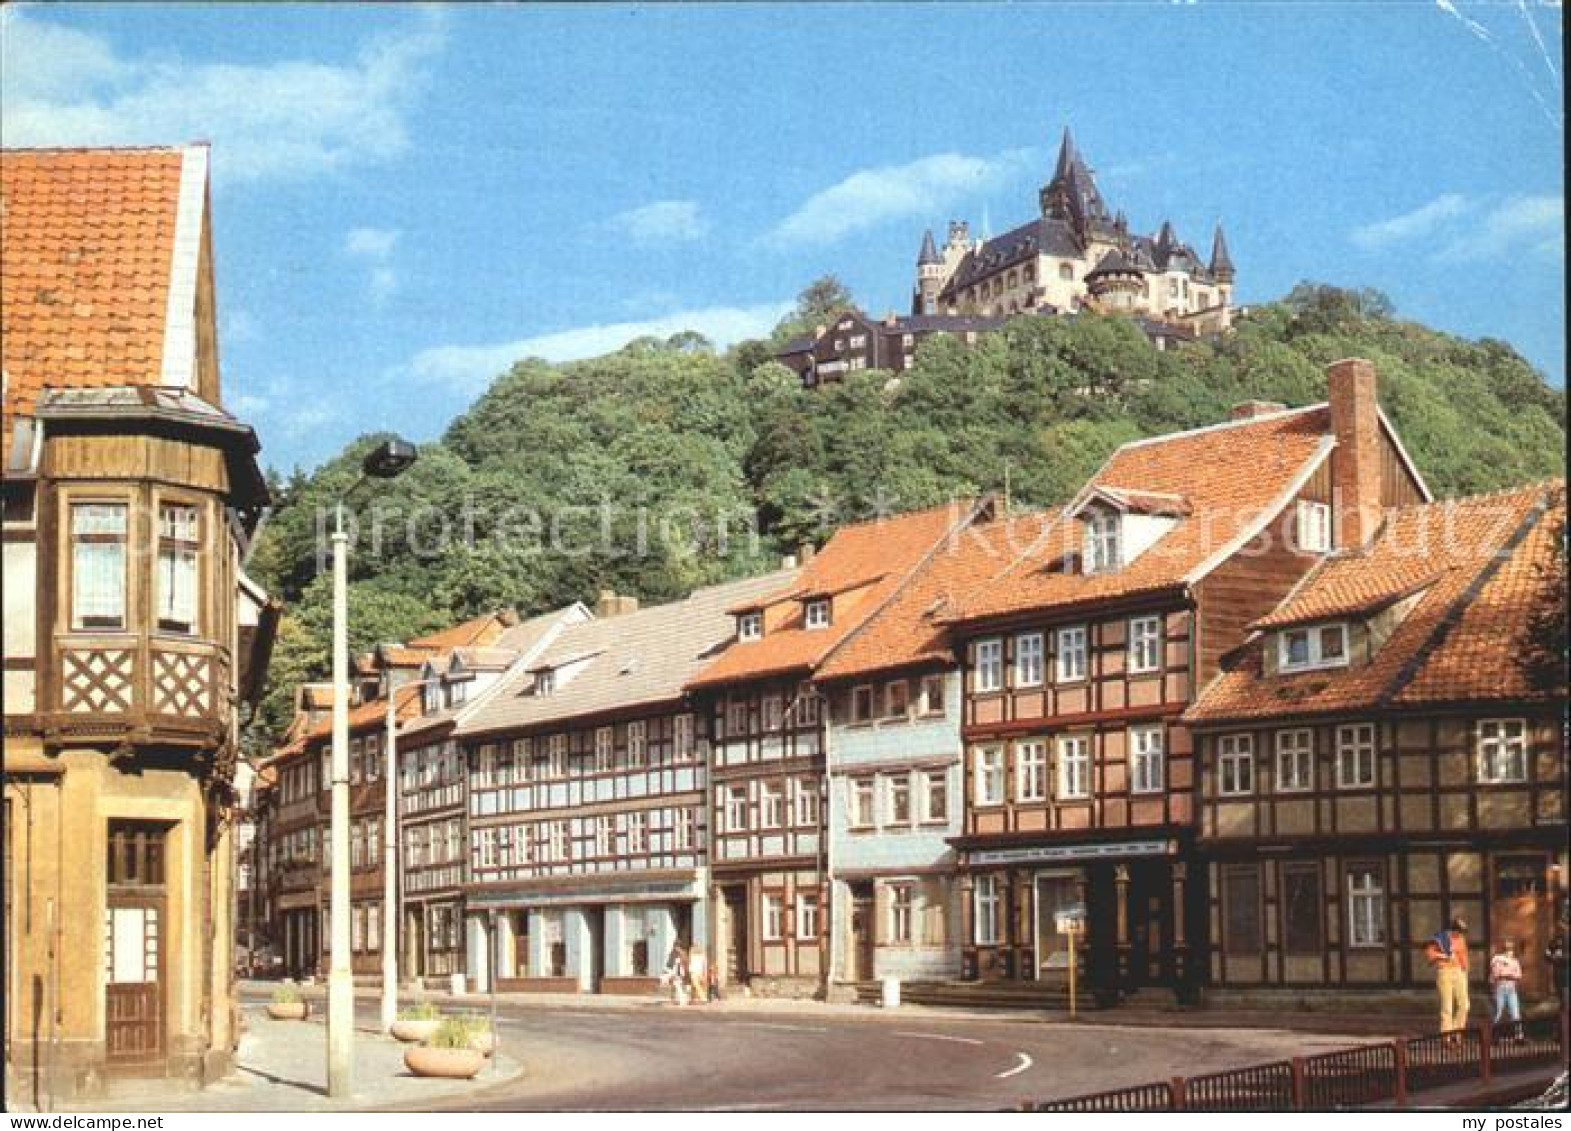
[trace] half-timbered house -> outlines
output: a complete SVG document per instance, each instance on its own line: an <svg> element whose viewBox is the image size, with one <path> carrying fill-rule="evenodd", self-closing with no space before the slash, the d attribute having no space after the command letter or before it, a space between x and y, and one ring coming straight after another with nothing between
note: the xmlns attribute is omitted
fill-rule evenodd
<svg viewBox="0 0 1571 1131"><path fill-rule="evenodd" d="M1564 657L1548 657L1545 674L1535 674L1534 617L1554 605L1552 561L1564 518L1563 484L1539 484L1504 493L1400 508L1391 513L1371 543L1325 561L1287 600L1252 623L1250 638L1185 716L1197 730L1202 782L1200 827L1209 861L1210 980L1224 998L1263 989L1291 994L1385 992L1433 984L1423 945L1455 915L1464 917L1478 952L1513 938L1522 957L1524 997L1543 997L1552 990L1543 951L1564 908L1567 849ZM1474 962L1471 976L1481 983L1488 963Z"/></svg>
<svg viewBox="0 0 1571 1131"><path fill-rule="evenodd" d="M970 513L969 505L956 504L843 527L805 565L793 583L733 604L730 643L688 686L710 729L711 856L716 972L722 985L748 984L755 992L814 993L825 990L829 971L828 824L823 801L827 790L823 699L811 683L818 669L851 633L873 616Z"/></svg>
<svg viewBox="0 0 1571 1131"><path fill-rule="evenodd" d="M704 948L708 932L706 773L707 720L692 712L683 686L729 638L734 628L727 609L788 584L791 575L778 573L695 591L682 601L641 609L631 598L602 595L595 620L568 626L539 658L514 675L455 733L475 759L470 801L472 853L467 899L474 929L497 933L483 953L494 958L498 985L505 989L643 993L653 987L674 942Z"/></svg>
<svg viewBox="0 0 1571 1131"><path fill-rule="evenodd" d="M225 1069L234 1052L232 774L238 751L237 708L255 696L275 610L241 575L243 552L266 496L252 430L222 408L208 214L208 150L192 147L124 150L7 150L0 157L0 366L3 370L4 580L6 1055L25 1088L59 1095L110 1072L145 1070L202 1079Z"/></svg>
<svg viewBox="0 0 1571 1131"><path fill-rule="evenodd" d="M1105 1000L1146 989L1191 995L1204 975L1205 887L1195 845L1197 772L1190 737L1179 718L1253 619L1269 611L1339 539L1358 544L1382 507L1426 500L1427 490L1376 403L1373 369L1351 360L1330 367L1328 403L1294 410L1249 403L1231 422L1121 446L1064 511L1030 518L1037 528L1010 537L1016 549L940 616L952 626L965 659L968 790L964 834L956 839L967 890L966 959L973 977L1063 983L1074 932L1089 985Z"/></svg>
<svg viewBox="0 0 1571 1131"><path fill-rule="evenodd" d="M880 610L845 640L819 668L814 681L827 706L828 740L831 981L847 984L891 977L907 980L955 979L961 972L959 889L956 880L956 855L948 840L961 834L964 792L960 668L944 628L932 615L959 580L971 575L975 553L991 553L998 500L988 499L958 513L953 533Z"/></svg>

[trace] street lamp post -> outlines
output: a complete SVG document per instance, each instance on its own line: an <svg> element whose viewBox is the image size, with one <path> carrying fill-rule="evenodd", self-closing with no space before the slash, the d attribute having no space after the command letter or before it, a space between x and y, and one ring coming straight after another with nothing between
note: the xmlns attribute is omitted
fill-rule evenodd
<svg viewBox="0 0 1571 1131"><path fill-rule="evenodd" d="M347 1098L352 1092L354 998L350 946L349 776L348 731L348 630L347 585L348 538L343 525L343 504L367 478L391 479L406 470L416 459L416 447L401 440L389 440L372 450L363 461L361 476L337 504L332 539L333 575L333 678L331 784L330 962L328 984L328 1092L332 1098Z"/></svg>

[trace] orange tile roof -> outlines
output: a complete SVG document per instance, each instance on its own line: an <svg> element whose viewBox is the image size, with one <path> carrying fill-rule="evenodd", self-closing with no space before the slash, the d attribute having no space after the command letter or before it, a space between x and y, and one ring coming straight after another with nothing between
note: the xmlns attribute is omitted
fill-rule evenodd
<svg viewBox="0 0 1571 1131"><path fill-rule="evenodd" d="M1373 707L1493 700L1527 700L1545 695L1531 686L1524 665L1523 631L1544 595L1541 569L1554 551L1552 524L1545 515L1564 485L1536 484L1506 492L1408 507L1392 513L1375 542L1360 555L1326 560L1268 619L1275 624L1303 623L1305 614L1333 620L1374 591L1391 592L1406 579L1431 579L1426 586L1407 587L1416 600L1369 663L1266 677L1261 660L1272 636L1263 633L1246 644L1185 715L1199 723L1278 716L1338 713Z"/></svg>
<svg viewBox="0 0 1571 1131"><path fill-rule="evenodd" d="M810 630L805 627L803 606L792 610L759 640L734 642L687 685L692 688L811 671L898 591L906 577L938 547L954 526L969 514L971 503L953 504L842 527L802 570L795 584L786 587L767 603L776 604L807 594L841 593L862 587L856 602L843 612L837 609L829 626Z"/></svg>
<svg viewBox="0 0 1571 1131"><path fill-rule="evenodd" d="M1007 562L1011 537L1022 535L1027 543L1039 533L1045 517L1042 511L993 517L984 511L972 520L961 524L919 570L899 590L882 610L850 635L819 669L816 678L827 680L849 678L869 672L926 664L954 662L948 629L940 619L958 595Z"/></svg>
<svg viewBox="0 0 1571 1131"><path fill-rule="evenodd" d="M155 385L161 382L164 339L179 204L183 151L176 149L0 150L0 363L5 371L3 449L8 456L15 417L30 415L43 388Z"/></svg>
<svg viewBox="0 0 1571 1131"><path fill-rule="evenodd" d="M410 649L439 650L457 647L490 644L508 628L518 623L516 614L510 609L484 613L469 620L408 641L406 647Z"/></svg>
<svg viewBox="0 0 1571 1131"><path fill-rule="evenodd" d="M349 712L348 724L351 732L365 728L370 724L385 724L388 706L386 698L376 698L352 707ZM417 715L419 706L418 687L407 685L394 690L395 711L400 723ZM310 729L304 737L308 742L330 737L332 733L332 719L330 714Z"/></svg>
<svg viewBox="0 0 1571 1131"><path fill-rule="evenodd" d="M1081 523L1063 516L1043 525L1038 537L959 599L944 619L951 622L982 620L1031 610L1141 594L1179 587L1198 578L1259 520L1263 509L1280 504L1332 447L1329 410L1324 404L1130 443L1118 448L1081 494L1097 488L1143 504L1166 501L1175 525L1147 550L1118 571L1088 575L1064 566L1069 555L1081 551Z"/></svg>

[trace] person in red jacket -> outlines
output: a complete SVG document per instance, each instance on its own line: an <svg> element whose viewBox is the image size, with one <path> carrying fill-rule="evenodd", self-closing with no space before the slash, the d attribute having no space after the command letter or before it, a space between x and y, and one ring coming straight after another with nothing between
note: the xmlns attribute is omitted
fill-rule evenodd
<svg viewBox="0 0 1571 1131"><path fill-rule="evenodd" d="M1467 923L1459 916L1451 921L1448 928L1436 934L1426 948L1426 957L1436 972L1436 983L1439 1000L1440 1032L1451 1033L1462 1029L1466 1026L1470 1008L1468 989L1468 951L1466 937Z"/></svg>

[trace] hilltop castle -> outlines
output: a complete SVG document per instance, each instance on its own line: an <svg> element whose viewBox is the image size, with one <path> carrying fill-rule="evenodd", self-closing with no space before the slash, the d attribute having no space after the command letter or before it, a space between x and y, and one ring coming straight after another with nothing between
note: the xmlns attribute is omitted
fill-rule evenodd
<svg viewBox="0 0 1571 1131"><path fill-rule="evenodd" d="M1233 313L1234 268L1220 224L1216 228L1208 264L1164 222L1154 236L1132 234L1123 211L1111 214L1071 135L1066 128L1052 179L1039 191L1040 215L997 237L972 240L966 221L951 221L947 243L939 249L930 230L925 233L917 262L912 314L922 316L1002 317L1025 311L1066 312L1089 309L1130 314L1144 322L1164 324L1199 335L1228 329Z"/></svg>

